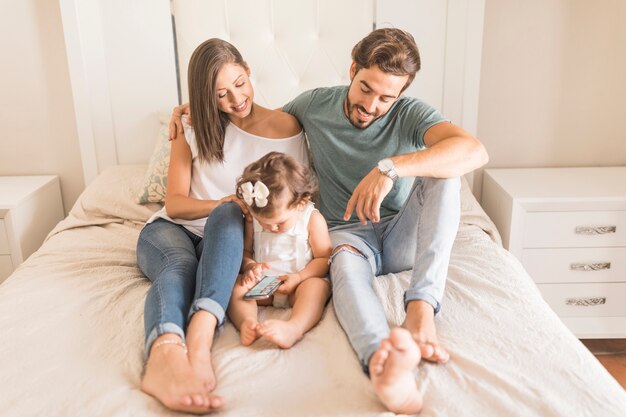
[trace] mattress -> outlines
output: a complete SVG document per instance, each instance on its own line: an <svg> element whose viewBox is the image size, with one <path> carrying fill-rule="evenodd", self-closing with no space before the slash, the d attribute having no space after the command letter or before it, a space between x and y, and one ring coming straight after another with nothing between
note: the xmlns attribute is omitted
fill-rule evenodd
<svg viewBox="0 0 626 417"><path fill-rule="evenodd" d="M0 415L5 416L180 416L140 390L143 365L143 306L150 283L136 266L135 245L144 221L160 206L135 204L135 197L143 179L146 166L118 166L107 169L86 188L65 220L58 224L41 247L0 286ZM450 351L451 359L445 366L422 362L415 373L424 400L423 416L626 416L626 393L552 312L519 262L501 246L497 232L464 183L462 190L462 218L451 259L445 295L436 322L441 343ZM284 351L260 339L248 348L240 345L237 331L229 322L218 332L212 352L218 384L215 392L225 398L226 406L214 416L391 416L378 400L329 304L320 323L292 348ZM392 325L403 321L402 294L408 284L409 271L377 277L374 285ZM261 308L260 317L288 317L289 310Z"/></svg>

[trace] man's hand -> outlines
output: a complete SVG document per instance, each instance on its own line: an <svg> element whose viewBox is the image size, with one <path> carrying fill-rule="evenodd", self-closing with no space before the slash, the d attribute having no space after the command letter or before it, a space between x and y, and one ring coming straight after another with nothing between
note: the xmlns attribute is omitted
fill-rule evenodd
<svg viewBox="0 0 626 417"><path fill-rule="evenodd" d="M191 117L189 109L189 103L186 103L179 106L173 107L172 113L168 127L169 129L169 139L173 140L177 139L178 135L183 135L182 115L185 114L188 116L188 122L191 123Z"/></svg>
<svg viewBox="0 0 626 417"><path fill-rule="evenodd" d="M289 294L293 293L302 280L302 279L298 272L293 274L289 274L280 276L278 278L282 283L276 291L283 294Z"/></svg>
<svg viewBox="0 0 626 417"><path fill-rule="evenodd" d="M380 221L380 206L383 200L393 187L393 180L380 172L378 168L374 168L361 181L357 186L348 202L344 216L345 221L349 220L354 210L362 224L366 224L368 219L375 223Z"/></svg>

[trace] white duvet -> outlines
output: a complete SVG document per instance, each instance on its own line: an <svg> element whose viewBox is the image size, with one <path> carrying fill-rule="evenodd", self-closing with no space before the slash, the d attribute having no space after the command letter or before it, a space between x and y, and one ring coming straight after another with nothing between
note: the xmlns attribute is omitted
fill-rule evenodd
<svg viewBox="0 0 626 417"><path fill-rule="evenodd" d="M108 169L85 190L68 217L57 226L39 251L30 257L0 288L0 416L179 416L139 390L143 364L143 305L149 282L136 267L135 244L143 223L158 206L141 206L132 202L145 172L143 166L121 166ZM442 311L436 318L440 339L452 355L446 366L421 363L416 375L426 402L421 416L626 416L626 393L543 302L535 286L518 262L499 245L496 230L464 185L462 223L454 246ZM249 347L240 346L237 331L228 323L218 335L214 347L214 364L218 380L217 394L224 396L227 406L215 416L373 416L390 415L378 401L329 305L321 322L290 350L281 350L261 340ZM403 317L401 295L408 278L407 272L378 277L375 285L391 323L400 323ZM286 316L288 311L267 308L261 314L267 316Z"/></svg>

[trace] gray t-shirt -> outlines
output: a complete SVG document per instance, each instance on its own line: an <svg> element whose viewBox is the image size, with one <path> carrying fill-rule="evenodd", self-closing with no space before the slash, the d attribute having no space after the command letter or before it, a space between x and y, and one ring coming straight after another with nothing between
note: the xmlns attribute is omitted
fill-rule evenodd
<svg viewBox="0 0 626 417"><path fill-rule="evenodd" d="M402 96L393 105L387 113L364 129L355 128L345 116L343 106L348 89L348 85L339 87L321 88L306 91L284 106L282 110L296 116L305 129L312 154L312 162L319 179L320 196L319 209L326 219L330 227L359 221L354 212L349 222L342 220L346 205L358 183L376 166L379 160L396 155L411 153L425 148L423 137L426 131L435 124L446 121L437 110L418 99ZM394 185L391 191L382 202L380 212L381 218L397 214L408 197L414 178L400 178Z"/></svg>

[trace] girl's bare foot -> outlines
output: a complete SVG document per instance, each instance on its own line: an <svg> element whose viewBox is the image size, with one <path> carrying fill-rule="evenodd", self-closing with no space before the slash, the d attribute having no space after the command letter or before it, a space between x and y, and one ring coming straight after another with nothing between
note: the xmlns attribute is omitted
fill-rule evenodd
<svg viewBox="0 0 626 417"><path fill-rule="evenodd" d="M416 300L409 303L407 307L406 317L402 327L408 330L420 349L422 358L429 361L443 364L449 360L450 356L448 352L439 344L436 333L436 329L434 321L434 311L432 305L420 300Z"/></svg>
<svg viewBox="0 0 626 417"><path fill-rule="evenodd" d="M414 414L419 412L423 406L422 398L418 390L413 372L420 360L420 350L407 330L400 328L393 328L391 332L389 338L383 341L376 352L372 356L369 364L370 376L375 392L383 404L392 412L402 414Z"/></svg>
<svg viewBox="0 0 626 417"><path fill-rule="evenodd" d="M258 325L258 333L264 338L275 344L281 348L286 349L291 347L303 337L304 333L299 326L288 321L278 320L266 320Z"/></svg>
<svg viewBox="0 0 626 417"><path fill-rule="evenodd" d="M163 405L170 409L200 414L223 407L223 400L219 397L211 395L205 388L201 380L197 378L183 347L173 344L159 346L151 351L146 367L144 376L141 385L143 391L159 400Z"/></svg>
<svg viewBox="0 0 626 417"><path fill-rule="evenodd" d="M246 319L241 323L240 328L240 338L242 345L247 346L251 345L259 336L258 331L259 324L255 319Z"/></svg>

